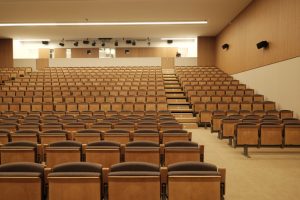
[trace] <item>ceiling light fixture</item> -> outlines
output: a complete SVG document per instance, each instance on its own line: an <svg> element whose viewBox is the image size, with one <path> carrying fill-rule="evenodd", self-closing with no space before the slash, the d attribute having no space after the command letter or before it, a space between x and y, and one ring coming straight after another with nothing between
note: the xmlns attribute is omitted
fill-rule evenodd
<svg viewBox="0 0 300 200"><path fill-rule="evenodd" d="M142 25L140 26L147 25L196 25L205 24L209 23L206 20L202 21L175 21L147 22L81 22L73 23L69 22L63 23L65 22L59 23L0 23L0 27L26 27L45 26L131 26Z"/></svg>
<svg viewBox="0 0 300 200"><path fill-rule="evenodd" d="M95 40L92 44L92 46L96 46L96 42Z"/></svg>
<svg viewBox="0 0 300 200"><path fill-rule="evenodd" d="M75 43L74 41L74 46L78 46L79 44L79 42L77 40Z"/></svg>
<svg viewBox="0 0 300 200"><path fill-rule="evenodd" d="M194 40L197 38L161 38L161 40Z"/></svg>

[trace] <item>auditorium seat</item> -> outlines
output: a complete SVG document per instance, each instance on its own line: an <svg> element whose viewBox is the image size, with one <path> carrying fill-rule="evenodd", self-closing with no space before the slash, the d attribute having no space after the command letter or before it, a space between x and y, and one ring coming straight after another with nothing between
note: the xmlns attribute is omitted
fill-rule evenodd
<svg viewBox="0 0 300 200"><path fill-rule="evenodd" d="M203 162L204 160L204 146L202 145L198 145L197 143L189 141L172 141L174 142L169 142L164 144L164 165L167 166L174 163L188 161L199 161Z"/></svg>
<svg viewBox="0 0 300 200"><path fill-rule="evenodd" d="M162 143L167 143L173 141L190 141L191 139L191 133L185 130L166 130L161 132L162 136L161 139L162 137Z"/></svg>
<svg viewBox="0 0 300 200"><path fill-rule="evenodd" d="M39 131L35 130L18 130L18 131L11 133L11 140L12 142L21 141L27 141L35 143L38 143L40 141L39 138Z"/></svg>
<svg viewBox="0 0 300 200"><path fill-rule="evenodd" d="M158 165L148 163L138 162L126 162L113 165L108 175L108 196L109 200L121 200L119 199L126 200L138 199L149 200L160 200L161 198L160 169Z"/></svg>
<svg viewBox="0 0 300 200"><path fill-rule="evenodd" d="M91 142L93 142L100 141L104 133L98 130L92 129L82 129L84 130L80 130L74 133L74 140L79 142L83 144L87 144Z"/></svg>
<svg viewBox="0 0 300 200"><path fill-rule="evenodd" d="M118 143L124 144L129 143L127 142L131 141L130 135L130 131L126 130L118 129L111 129L113 130L109 130L105 132L104 131L103 139L109 141L120 142Z"/></svg>
<svg viewBox="0 0 300 200"><path fill-rule="evenodd" d="M24 141L20 141L16 142L10 142L1 146L0 150L1 154L0 159L1 157L1 164L7 163L18 162L39 162L40 160L40 155L39 155L41 147L37 144L32 142Z"/></svg>
<svg viewBox="0 0 300 200"><path fill-rule="evenodd" d="M77 200L87 199L92 200L98 200L102 198L102 165L93 163L77 162L70 162L54 166L50 173L48 175L49 190L48 199L51 200L70 200L68 199Z"/></svg>
<svg viewBox="0 0 300 200"><path fill-rule="evenodd" d="M160 136L158 131L156 130L142 129L140 129L133 132L133 141L149 141L154 142L158 144L160 143Z"/></svg>
<svg viewBox="0 0 300 200"><path fill-rule="evenodd" d="M282 146L283 144L283 126L279 123L269 123L265 122L260 124L260 145L277 145Z"/></svg>
<svg viewBox="0 0 300 200"><path fill-rule="evenodd" d="M206 163L196 162L181 162L179 163L175 163L168 166L168 199L173 200L180 200L184 199L195 200L201 199L208 200L221 200L225 192L225 169L219 169L214 165Z"/></svg>
<svg viewBox="0 0 300 200"><path fill-rule="evenodd" d="M103 167L108 168L113 165L121 162L121 147L120 143L109 141L107 141L103 140L105 141L100 141L88 143L85 148L85 156L86 162L98 163L102 165Z"/></svg>
<svg viewBox="0 0 300 200"><path fill-rule="evenodd" d="M248 156L248 146L256 146L256 148L259 144L259 125L254 123L245 123L241 122L236 124L234 138L234 147L240 146L244 147L244 155L247 156Z"/></svg>
<svg viewBox="0 0 300 200"><path fill-rule="evenodd" d="M47 144L59 141L65 140L69 137L70 133L66 131L62 130L58 130L52 129L54 130L47 130L40 133L40 140L41 144Z"/></svg>
<svg viewBox="0 0 300 200"><path fill-rule="evenodd" d="M80 162L82 159L82 144L78 142L74 141L57 141L59 142L54 142L47 145L46 144L44 148L45 156L45 163L48 168L51 168L59 164L69 162Z"/></svg>
<svg viewBox="0 0 300 200"><path fill-rule="evenodd" d="M7 130L0 130L0 145L7 144L10 140L10 136L11 132Z"/></svg>
<svg viewBox="0 0 300 200"><path fill-rule="evenodd" d="M284 122L284 144L287 146L300 145L300 121L298 120L294 120L294 123L291 119L291 121Z"/></svg>
<svg viewBox="0 0 300 200"><path fill-rule="evenodd" d="M27 200L40 200L44 199L44 167L40 164L24 162L19 162L15 163L1 164L0 167L0 182L1 200L14 200L18 199Z"/></svg>

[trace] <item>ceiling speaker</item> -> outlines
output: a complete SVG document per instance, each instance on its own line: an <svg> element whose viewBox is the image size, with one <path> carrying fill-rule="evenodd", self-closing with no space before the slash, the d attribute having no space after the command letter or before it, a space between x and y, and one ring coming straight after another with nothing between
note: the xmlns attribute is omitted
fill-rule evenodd
<svg viewBox="0 0 300 200"><path fill-rule="evenodd" d="M268 48L269 44L270 43L266 41L262 41L256 44L258 50L259 49L264 48Z"/></svg>

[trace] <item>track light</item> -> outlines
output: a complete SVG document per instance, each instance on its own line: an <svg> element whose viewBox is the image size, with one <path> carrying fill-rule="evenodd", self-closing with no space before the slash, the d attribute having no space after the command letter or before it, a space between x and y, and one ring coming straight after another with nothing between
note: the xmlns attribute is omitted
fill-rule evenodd
<svg viewBox="0 0 300 200"><path fill-rule="evenodd" d="M42 44L47 45L49 44L49 41L42 41Z"/></svg>
<svg viewBox="0 0 300 200"><path fill-rule="evenodd" d="M88 40L83 40L83 44L89 44L89 40L87 39Z"/></svg>
<svg viewBox="0 0 300 200"><path fill-rule="evenodd" d="M101 46L104 47L105 47L105 42L102 42Z"/></svg>
<svg viewBox="0 0 300 200"><path fill-rule="evenodd" d="M96 46L96 42L94 41L92 44L92 46Z"/></svg>
<svg viewBox="0 0 300 200"><path fill-rule="evenodd" d="M63 47L65 45L63 41L58 44Z"/></svg>
<svg viewBox="0 0 300 200"><path fill-rule="evenodd" d="M118 46L119 45L117 40L116 42L115 40L114 46Z"/></svg>
<svg viewBox="0 0 300 200"><path fill-rule="evenodd" d="M151 42L149 41L147 43L149 47L151 44Z"/></svg>
<svg viewBox="0 0 300 200"><path fill-rule="evenodd" d="M134 46L136 46L136 41L134 39L132 42L133 47Z"/></svg>
<svg viewBox="0 0 300 200"><path fill-rule="evenodd" d="M74 46L78 46L79 45L78 41L77 41L73 43Z"/></svg>
<svg viewBox="0 0 300 200"><path fill-rule="evenodd" d="M229 48L229 44L226 43L222 45L222 49L226 49L227 51Z"/></svg>

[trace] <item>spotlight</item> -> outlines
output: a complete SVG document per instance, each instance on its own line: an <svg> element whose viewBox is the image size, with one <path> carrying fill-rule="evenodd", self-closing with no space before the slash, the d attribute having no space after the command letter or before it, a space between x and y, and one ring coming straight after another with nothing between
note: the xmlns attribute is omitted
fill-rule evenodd
<svg viewBox="0 0 300 200"><path fill-rule="evenodd" d="M116 46L120 45L118 43L118 41L115 41L114 45Z"/></svg>
<svg viewBox="0 0 300 200"><path fill-rule="evenodd" d="M65 45L64 42L60 42L59 45L63 47Z"/></svg>
<svg viewBox="0 0 300 200"><path fill-rule="evenodd" d="M103 41L101 45L103 47L105 47L105 43Z"/></svg>
<svg viewBox="0 0 300 200"><path fill-rule="evenodd" d="M126 40L126 44L131 44L133 42L130 40Z"/></svg>
<svg viewBox="0 0 300 200"><path fill-rule="evenodd" d="M87 54L90 55L92 54L91 50L87 50Z"/></svg>
<svg viewBox="0 0 300 200"><path fill-rule="evenodd" d="M89 40L87 39L88 40L83 40L83 44L89 44Z"/></svg>
<svg viewBox="0 0 300 200"><path fill-rule="evenodd" d="M136 40L132 41L132 45L135 46L136 46L136 41L134 41Z"/></svg>
<svg viewBox="0 0 300 200"><path fill-rule="evenodd" d="M78 41L77 41L73 43L74 46L78 46L79 45Z"/></svg>
<svg viewBox="0 0 300 200"><path fill-rule="evenodd" d="M181 53L177 52L176 53L176 57L181 57Z"/></svg>
<svg viewBox="0 0 300 200"><path fill-rule="evenodd" d="M42 44L47 45L49 44L49 41L42 41Z"/></svg>
<svg viewBox="0 0 300 200"><path fill-rule="evenodd" d="M96 42L94 41L92 44L92 46L96 46Z"/></svg>
<svg viewBox="0 0 300 200"><path fill-rule="evenodd" d="M222 45L222 49L226 49L227 51L229 48L229 44L226 43Z"/></svg>
<svg viewBox="0 0 300 200"><path fill-rule="evenodd" d="M151 44L151 42L149 41L147 43L149 47Z"/></svg>
<svg viewBox="0 0 300 200"><path fill-rule="evenodd" d="M262 41L256 44L258 50L259 49L264 48L268 48L269 44L270 43L266 41Z"/></svg>
<svg viewBox="0 0 300 200"><path fill-rule="evenodd" d="M167 40L168 45L169 44L172 44L173 42L173 40Z"/></svg>

